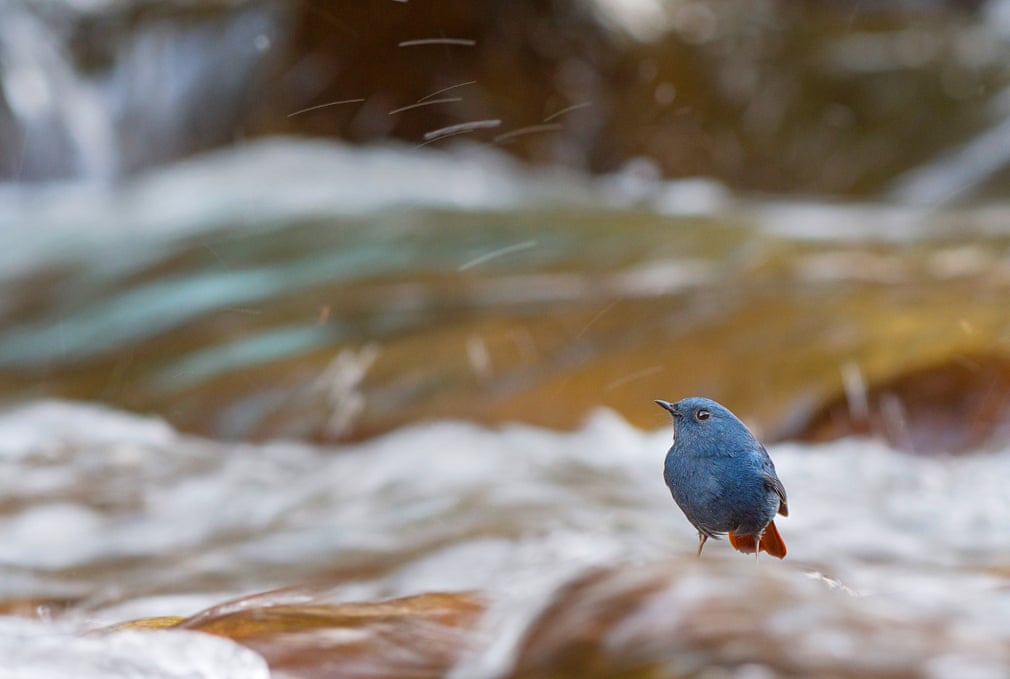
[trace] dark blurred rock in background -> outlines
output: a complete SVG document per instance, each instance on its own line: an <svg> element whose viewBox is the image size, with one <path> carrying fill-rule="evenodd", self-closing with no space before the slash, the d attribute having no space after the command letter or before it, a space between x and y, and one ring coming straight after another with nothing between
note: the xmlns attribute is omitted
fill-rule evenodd
<svg viewBox="0 0 1010 679"><path fill-rule="evenodd" d="M1010 438L1010 362L1001 355L960 355L936 364L908 371L878 384L864 385L851 368L843 368L847 392L824 406L806 424L803 432L788 432L786 436L817 443L853 435L872 436L885 440L895 448L922 453L976 451L984 448L1005 445Z"/></svg>
<svg viewBox="0 0 1010 679"><path fill-rule="evenodd" d="M638 170L671 177L710 176L745 190L862 195L897 188L899 197L918 198L931 175L904 175L996 128L1006 118L1001 93L1008 80L1007 12L1003 2L820 2L729 0L673 0L625 4L603 0L504 2L362 0L354 2L256 0L200 2L11 3L0 9L0 178L27 180L79 177L113 179L147 166L256 135L285 133L332 136L362 144L393 139L420 145L432 131L474 121L501 121L465 135L538 163L558 163L595 172L610 172L637 158ZM971 176L947 192L998 191L1007 153L991 151Z"/></svg>

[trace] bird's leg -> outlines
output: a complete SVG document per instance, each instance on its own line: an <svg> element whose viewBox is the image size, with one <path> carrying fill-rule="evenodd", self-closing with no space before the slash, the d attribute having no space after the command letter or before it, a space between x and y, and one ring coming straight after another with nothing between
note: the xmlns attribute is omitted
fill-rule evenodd
<svg viewBox="0 0 1010 679"><path fill-rule="evenodd" d="M699 531L698 536L699 534L699 543L697 552L696 557L699 558L701 557L703 547L708 538L705 534Z"/></svg>

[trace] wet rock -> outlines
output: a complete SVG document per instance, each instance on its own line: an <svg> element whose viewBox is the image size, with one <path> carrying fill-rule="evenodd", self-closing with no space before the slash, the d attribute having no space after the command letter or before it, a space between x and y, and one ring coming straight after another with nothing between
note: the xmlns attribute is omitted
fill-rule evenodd
<svg viewBox="0 0 1010 679"><path fill-rule="evenodd" d="M819 575L792 568L765 569L743 561L690 563L686 560L598 570L576 579L556 592L554 600L528 627L518 647L510 679L535 679L564 676L601 677L734 676L738 673L766 677L908 678L930 676L954 665L980 667L996 673L1010 655L1003 643L961 636L954 625L935 619L904 618L860 603L861 599Z"/></svg>
<svg viewBox="0 0 1010 679"><path fill-rule="evenodd" d="M918 453L953 453L1005 446L1010 440L1010 360L999 354L956 355L929 365L904 371L868 385L863 384L853 365L848 372L849 392L836 396L817 411L794 437L810 442L828 441L851 435L866 435L882 438L896 448Z"/></svg>
<svg viewBox="0 0 1010 679"><path fill-rule="evenodd" d="M337 604L271 604L272 592L230 602L168 627L200 631L234 640L265 657L276 677L387 677L500 676L516 679L705 676L751 672L762 677L828 676L841 678L896 679L942 676L952 667L969 666L993 671L1010 662L1010 649L992 633L972 633L967 623L949 619L941 604L916 614L895 611L879 598L858 596L844 585L789 561L770 565L734 556L730 558L680 559L599 566L566 579L546 592L546 605L500 595L491 597L470 593L431 593L386 601ZM164 628L169 619L155 618L116 625L115 630ZM502 646L514 629L522 630L515 642Z"/></svg>
<svg viewBox="0 0 1010 679"><path fill-rule="evenodd" d="M181 623L179 627L229 637L255 650L268 660L272 671L286 677L425 677L442 677L472 642L472 631L487 604L481 596L469 593L429 593L390 601L321 605L238 606L231 601L219 615L213 609Z"/></svg>

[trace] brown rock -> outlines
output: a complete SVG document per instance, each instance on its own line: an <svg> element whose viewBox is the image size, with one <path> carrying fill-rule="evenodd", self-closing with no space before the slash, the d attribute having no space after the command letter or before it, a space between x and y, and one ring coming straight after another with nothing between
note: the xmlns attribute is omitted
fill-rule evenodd
<svg viewBox="0 0 1010 679"><path fill-rule="evenodd" d="M272 670L288 677L369 677L441 677L451 668L467 645L470 633L486 606L485 601L475 593L429 593L410 597L378 602L237 607L234 601L222 606L219 614L212 609L181 623L178 627L206 632L233 639L257 651L266 658Z"/></svg>
<svg viewBox="0 0 1010 679"><path fill-rule="evenodd" d="M551 604L527 626L509 679L649 677L735 676L747 667L757 676L901 679L925 676L952 654L960 654L961 662L1000 666L1008 654L1002 642L966 638L944 620L894 617L869 609L837 583L787 566L767 570L745 561L681 560L603 568L578 578L556 592Z"/></svg>
<svg viewBox="0 0 1010 679"><path fill-rule="evenodd" d="M998 354L958 355L933 364L911 369L880 381L857 393L837 395L816 412L797 434L801 440L813 442L826 441L852 435L867 435L881 438L897 448L920 453L955 453L1006 444L1010 439L1010 360Z"/></svg>

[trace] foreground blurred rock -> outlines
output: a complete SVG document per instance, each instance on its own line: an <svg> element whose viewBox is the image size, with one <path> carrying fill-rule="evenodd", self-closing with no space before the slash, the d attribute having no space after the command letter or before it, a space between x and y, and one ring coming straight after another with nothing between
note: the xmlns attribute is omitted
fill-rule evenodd
<svg viewBox="0 0 1010 679"><path fill-rule="evenodd" d="M938 611L911 618L889 613L885 603L854 596L842 586L797 565L759 563L736 557L677 560L597 568L560 584L542 604L499 599L491 602L491 612L481 621L487 605L481 597L467 593L428 594L383 602L343 604L269 604L269 598L232 602L179 623L177 627L229 637L263 654L277 677L442 677L453 671L453 676L509 678L707 676L711 673L749 671L763 677L823 676L880 679L945 676L963 667L998 673L1010 660L1010 649L995 637L978 631L974 637ZM523 631L512 647L503 648L500 642L517 624ZM153 625L142 620L118 627L142 629Z"/></svg>
<svg viewBox="0 0 1010 679"><path fill-rule="evenodd" d="M856 602L850 594L814 574L805 574L797 569L763 569L752 564L724 563L704 565L657 563L613 571L603 570L577 579L560 590L551 605L530 625L518 650L512 679L529 679L561 676L604 677L719 676L748 670L767 677L803 676L888 678L928 676L944 664L946 655L964 652L995 668L1009 656L1000 643L961 642L953 629L938 628L928 621L901 620Z"/></svg>
<svg viewBox="0 0 1010 679"><path fill-rule="evenodd" d="M217 614L213 610L180 623L179 627L229 637L257 651L267 659L273 669L287 676L308 677L442 677L473 641L471 631L486 605L477 595L462 594L427 594L384 602L329 605L281 605L247 609L243 607Z"/></svg>
<svg viewBox="0 0 1010 679"><path fill-rule="evenodd" d="M314 677L374 678L385 677L443 677L480 638L474 629L487 604L482 598L472 593L433 593L386 601L337 604L316 604L270 603L283 595L268 593L224 604L187 619L154 618L131 621L116 626L113 631L176 628L200 631L233 639L261 654L267 660L276 676L307 678Z"/></svg>

